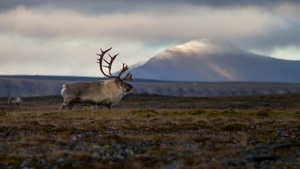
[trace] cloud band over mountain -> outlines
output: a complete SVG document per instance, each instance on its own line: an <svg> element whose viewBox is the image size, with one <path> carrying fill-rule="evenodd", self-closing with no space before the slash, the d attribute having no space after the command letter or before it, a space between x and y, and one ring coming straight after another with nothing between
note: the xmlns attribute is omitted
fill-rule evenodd
<svg viewBox="0 0 300 169"><path fill-rule="evenodd" d="M225 1L211 1L207 0L193 1L183 1L179 0L171 1L122 1L118 0L108 1L78 1L59 0L49 1L27 0L0 1L0 55L1 59L0 68L1 74L37 74L70 75L101 76L94 61L99 48L107 48L112 47L116 53L120 53L115 69L124 62L130 66L138 62L145 60L170 47L190 40L202 38L215 38L226 39L244 49L267 55L284 59L300 60L300 23L299 19L300 13L300 1L252 1L248 0L244 1L233 0Z"/></svg>

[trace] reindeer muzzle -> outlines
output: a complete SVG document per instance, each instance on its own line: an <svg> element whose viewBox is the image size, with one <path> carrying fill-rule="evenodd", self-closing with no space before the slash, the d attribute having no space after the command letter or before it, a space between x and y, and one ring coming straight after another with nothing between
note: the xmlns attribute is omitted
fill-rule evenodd
<svg viewBox="0 0 300 169"><path fill-rule="evenodd" d="M133 86L129 84L127 88L127 92L132 90Z"/></svg>

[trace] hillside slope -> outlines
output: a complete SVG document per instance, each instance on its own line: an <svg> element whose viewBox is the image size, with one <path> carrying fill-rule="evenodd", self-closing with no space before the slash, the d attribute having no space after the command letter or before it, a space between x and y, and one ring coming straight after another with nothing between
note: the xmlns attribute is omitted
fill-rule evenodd
<svg viewBox="0 0 300 169"><path fill-rule="evenodd" d="M135 78L177 81L207 81L211 82L230 81L259 82L300 82L299 69L300 71L300 61L289 61L277 59L252 53L239 49L239 48L224 42L213 40L196 40L185 43L166 50L154 56L144 64L129 71L131 71Z"/></svg>

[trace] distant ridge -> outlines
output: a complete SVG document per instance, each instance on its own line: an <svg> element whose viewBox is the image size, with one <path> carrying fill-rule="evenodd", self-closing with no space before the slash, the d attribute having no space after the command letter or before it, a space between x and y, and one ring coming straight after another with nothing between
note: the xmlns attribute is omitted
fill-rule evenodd
<svg viewBox="0 0 300 169"><path fill-rule="evenodd" d="M100 80L104 78L91 77L87 77L73 76L62 76L46 75L0 75L0 78L9 78L24 79L28 79L45 80L56 80L73 81L91 81Z"/></svg>
<svg viewBox="0 0 300 169"><path fill-rule="evenodd" d="M278 83L256 82L185 82L163 81L136 79L130 83L134 86L132 91L129 93L140 94L155 94L159 95L182 96L190 97L209 96L230 96L253 95L287 94L288 93L300 93L300 83ZM90 81L99 80L99 78L83 77L55 76L0 76L0 97L6 97L17 96L26 97L43 96L60 95L61 86L65 83L69 83L77 81Z"/></svg>
<svg viewBox="0 0 300 169"><path fill-rule="evenodd" d="M108 78L105 78L95 77L77 76L63 76L45 75L0 75L0 78L20 79L24 79L41 80L47 80L64 81L91 81L104 80ZM134 81L139 82L156 82L161 80L144 79L141 79L135 78Z"/></svg>
<svg viewBox="0 0 300 169"><path fill-rule="evenodd" d="M226 42L217 40L202 39L204 40L196 40L185 43L166 50L154 56L141 66L134 68L130 70L135 78L153 79L175 81L190 81L213 82L226 82L230 81L257 82L300 82L300 77L299 73L300 67L300 61L290 61L277 59L248 52Z"/></svg>

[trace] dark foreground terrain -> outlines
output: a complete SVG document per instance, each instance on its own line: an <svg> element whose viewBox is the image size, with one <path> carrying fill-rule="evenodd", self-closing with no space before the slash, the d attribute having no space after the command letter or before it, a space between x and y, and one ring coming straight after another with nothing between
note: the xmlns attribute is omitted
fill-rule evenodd
<svg viewBox="0 0 300 169"><path fill-rule="evenodd" d="M57 111L63 98L59 97L47 97L25 98L22 105L12 107L7 105L7 98L0 99L0 168L149 168L177 169L182 168L263 168L300 168L300 94L289 95L216 97L173 97L150 95L128 95L115 107L110 110L104 108L96 109L90 106L77 107L73 110Z"/></svg>

